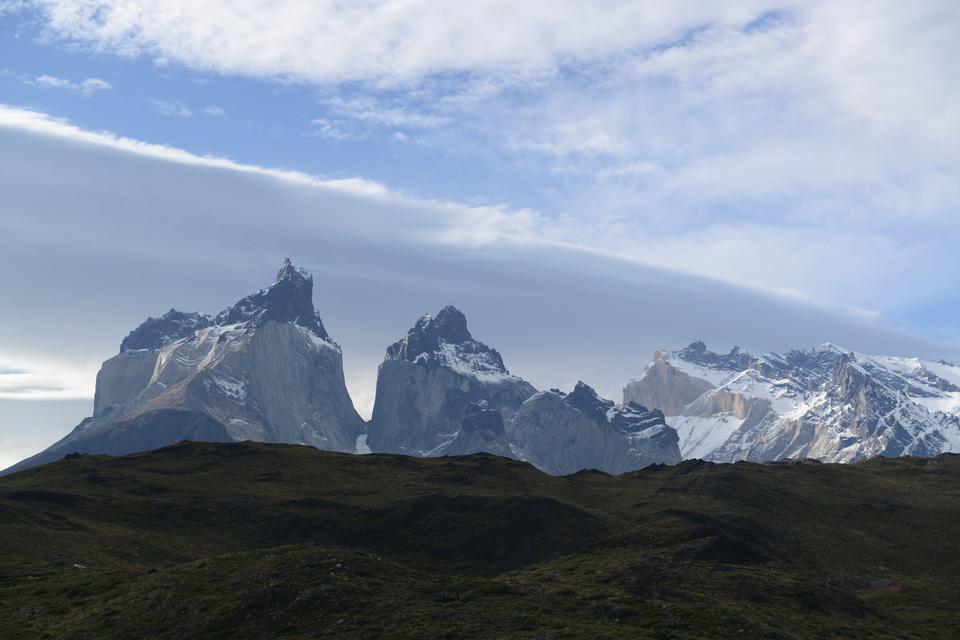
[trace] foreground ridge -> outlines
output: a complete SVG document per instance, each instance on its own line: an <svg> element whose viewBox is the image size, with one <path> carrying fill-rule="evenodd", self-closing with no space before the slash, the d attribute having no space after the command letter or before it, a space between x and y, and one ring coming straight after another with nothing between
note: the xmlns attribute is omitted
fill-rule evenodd
<svg viewBox="0 0 960 640"><path fill-rule="evenodd" d="M817 638L828 637L951 638L960 589L960 562L952 526L960 509L960 457L876 459L850 465L790 462L728 465L693 460L616 476L587 471L564 477L547 476L528 464L487 454L423 459L383 454L355 456L284 444L183 442L163 449L118 458L80 455L0 479L0 601L8 615L0 616L0 635L6 638L197 637L377 637L542 638L546 629L559 638Z"/></svg>

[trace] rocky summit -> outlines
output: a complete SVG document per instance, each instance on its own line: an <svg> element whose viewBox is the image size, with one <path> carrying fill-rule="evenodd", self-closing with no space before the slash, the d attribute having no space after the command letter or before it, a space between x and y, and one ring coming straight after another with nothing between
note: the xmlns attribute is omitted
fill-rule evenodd
<svg viewBox="0 0 960 640"><path fill-rule="evenodd" d="M428 314L421 317L403 338L388 347L378 372L375 404L369 430L368 444L373 451L426 456L442 455L458 436L466 420L480 409L498 412L504 423L508 422L522 402L537 391L534 387L519 377L509 374L498 351L474 339L468 329L464 313L448 305L434 317ZM504 452L503 447L490 445L492 450Z"/></svg>
<svg viewBox="0 0 960 640"><path fill-rule="evenodd" d="M72 452L120 454L150 449L184 440L247 440L304 444L335 451L354 451L358 437L364 433L364 422L354 409L345 386L340 348L329 336L313 306L313 276L286 259L272 285L246 297L215 316L171 310L159 318L150 318L124 338L119 354L104 362L97 379L94 413L59 442L10 469L16 470L48 462Z"/></svg>
<svg viewBox="0 0 960 640"><path fill-rule="evenodd" d="M623 399L660 407L679 434L683 457L729 462L739 460L762 461L789 458L812 458L833 462L850 462L877 456L934 456L940 453L960 451L960 367L944 362L931 362L913 358L864 355L832 344L754 357L737 347L725 354L710 352L701 341L675 352L658 351L642 376L626 384Z"/></svg>

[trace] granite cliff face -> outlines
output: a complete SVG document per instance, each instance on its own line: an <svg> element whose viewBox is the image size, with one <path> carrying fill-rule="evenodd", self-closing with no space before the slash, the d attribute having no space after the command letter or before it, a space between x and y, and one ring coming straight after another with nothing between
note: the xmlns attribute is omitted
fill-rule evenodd
<svg viewBox="0 0 960 640"><path fill-rule="evenodd" d="M198 313L185 313L172 309L159 318L149 318L133 331L121 342L120 353L104 362L97 376L96 393L94 403L94 415L110 406L116 406L128 403L149 384L159 351L169 343L191 336L194 332L212 325L212 317Z"/></svg>
<svg viewBox="0 0 960 640"><path fill-rule="evenodd" d="M485 400L470 404L464 414L460 429L456 437L446 449L445 455L467 455L482 452L508 457L514 457L504 422L503 414L497 410L489 408L489 404Z"/></svg>
<svg viewBox="0 0 960 640"><path fill-rule="evenodd" d="M120 354L105 362L98 375L94 415L49 449L16 465L14 469L34 466L75 451L94 453L124 453L149 449L186 439L209 440L250 440L306 444L333 451L353 451L365 425L351 403L344 380L340 347L330 339L312 305L313 276L287 259L272 286L246 297L214 317L171 311L159 318L150 318L123 340Z"/></svg>
<svg viewBox="0 0 960 640"><path fill-rule="evenodd" d="M509 374L498 351L472 338L464 314L448 305L435 316L423 315L403 338L387 348L385 360L379 367L375 403L367 443L373 451L423 456L443 455L458 437L466 419L481 409L498 413L507 424L521 403L537 390L521 378ZM499 444L490 449L503 452ZM465 447L462 437L458 449Z"/></svg>
<svg viewBox="0 0 960 640"><path fill-rule="evenodd" d="M726 354L712 353L699 341L677 352L657 352L641 378L627 383L623 399L662 407L679 434L683 458L702 458L715 461L758 461L808 457L833 462L850 462L876 456L931 456L960 449L960 367L911 358L868 356L827 344L811 349L753 357L737 348Z"/></svg>

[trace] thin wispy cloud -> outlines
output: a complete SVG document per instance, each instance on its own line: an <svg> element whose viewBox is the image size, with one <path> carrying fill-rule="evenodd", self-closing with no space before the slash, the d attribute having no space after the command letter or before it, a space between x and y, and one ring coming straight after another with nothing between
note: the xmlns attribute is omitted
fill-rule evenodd
<svg viewBox="0 0 960 640"><path fill-rule="evenodd" d="M193 111L183 103L178 101L170 101L154 98L147 102L152 111L158 114L166 117L189 118L193 116Z"/></svg>
<svg viewBox="0 0 960 640"><path fill-rule="evenodd" d="M449 123L449 117L416 112L406 107L390 106L370 97L357 97L346 99L338 96L324 100L323 105L332 112L342 117L382 126L397 128L432 129Z"/></svg>
<svg viewBox="0 0 960 640"><path fill-rule="evenodd" d="M298 171L272 168L236 162L230 159L211 156L200 156L181 149L159 144L149 143L100 131L85 130L66 121L40 112L0 104L0 126L76 141L151 158L189 165L263 175L299 185L339 190L371 196L384 196L390 193L383 185L360 178L324 179Z"/></svg>
<svg viewBox="0 0 960 640"><path fill-rule="evenodd" d="M507 74L520 80L550 72L565 60L580 58L594 59L654 43L704 22L743 24L770 2L744 1L716 7L667 7L658 2L629 0L579 1L535 0L518 4L504 0L459 3L455 12L425 0L401 3L347 3L328 1L305 3L294 0L262 1L242 6L221 0L199 4L185 0L158 3L111 0L38 0L32 3L44 13L51 36L128 55L145 55L199 69L261 77L268 76L323 83L359 80L394 86L428 75L459 72Z"/></svg>
<svg viewBox="0 0 960 640"><path fill-rule="evenodd" d="M342 141L357 137L343 129L341 124L325 118L313 118L310 123L311 128L306 135L316 136L336 141Z"/></svg>
<svg viewBox="0 0 960 640"><path fill-rule="evenodd" d="M30 356L22 357L27 366L9 365L0 365L0 400L29 400L33 401L54 400L88 399L93 397L94 386L90 375L95 375L96 367L93 363L73 363Z"/></svg>
<svg viewBox="0 0 960 640"><path fill-rule="evenodd" d="M0 375L20 375L28 373L26 370L18 368L12 368L8 367L0 366Z"/></svg>
<svg viewBox="0 0 960 640"><path fill-rule="evenodd" d="M34 78L26 78L23 83L45 89L56 89L63 90L89 97L99 92L111 90L113 88L110 83L98 78L88 78L80 82L75 82L70 80L48 75L41 75Z"/></svg>

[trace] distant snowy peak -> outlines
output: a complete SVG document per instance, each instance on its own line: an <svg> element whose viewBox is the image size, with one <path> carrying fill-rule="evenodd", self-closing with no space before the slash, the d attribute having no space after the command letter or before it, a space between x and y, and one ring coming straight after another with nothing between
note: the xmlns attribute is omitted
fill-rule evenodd
<svg viewBox="0 0 960 640"><path fill-rule="evenodd" d="M712 352L700 341L678 351L658 351L642 377L627 383L623 398L663 408L680 435L682 455L724 461L743 459L759 460L809 456L836 462L847 462L877 455L935 455L940 452L960 450L960 368L944 362L929 362L914 358L866 355L828 343L813 348L753 356L737 348L726 354Z"/></svg>
<svg viewBox="0 0 960 640"><path fill-rule="evenodd" d="M236 325L244 323L247 328L252 328L270 321L295 324L308 329L323 340L330 340L319 316L314 310L313 299L313 279L311 273L293 264L290 259L286 258L276 277L274 284L242 299L216 316L215 325Z"/></svg>
<svg viewBox="0 0 960 640"><path fill-rule="evenodd" d="M389 346L386 353L386 360L400 360L428 367L435 366L443 367L458 373L475 377L482 381L498 381L513 378L505 367L501 355L494 349L474 339L468 329L465 315L453 306L446 306L435 317L428 314L423 315L409 331L405 337Z"/></svg>
<svg viewBox="0 0 960 640"><path fill-rule="evenodd" d="M198 330L210 326L213 321L211 317L205 314L197 313L186 313L172 309L159 318L150 317L125 337L122 342L120 349L121 353L140 351L158 351L170 343L189 336Z"/></svg>
<svg viewBox="0 0 960 640"><path fill-rule="evenodd" d="M691 376L705 380L716 387L733 389L747 381L754 381L767 387L767 396L793 392L806 392L821 388L831 383L838 384L842 376L857 372L862 374L862 383L876 385L892 392L899 392L914 400L941 398L960 393L960 367L941 362L929 362L914 358L867 355L829 343L807 349L786 351L783 355L770 352L754 359L735 347L728 355L718 354L708 350L699 342L678 351L657 353L654 359L664 361ZM747 365L741 368L733 368L735 362Z"/></svg>

